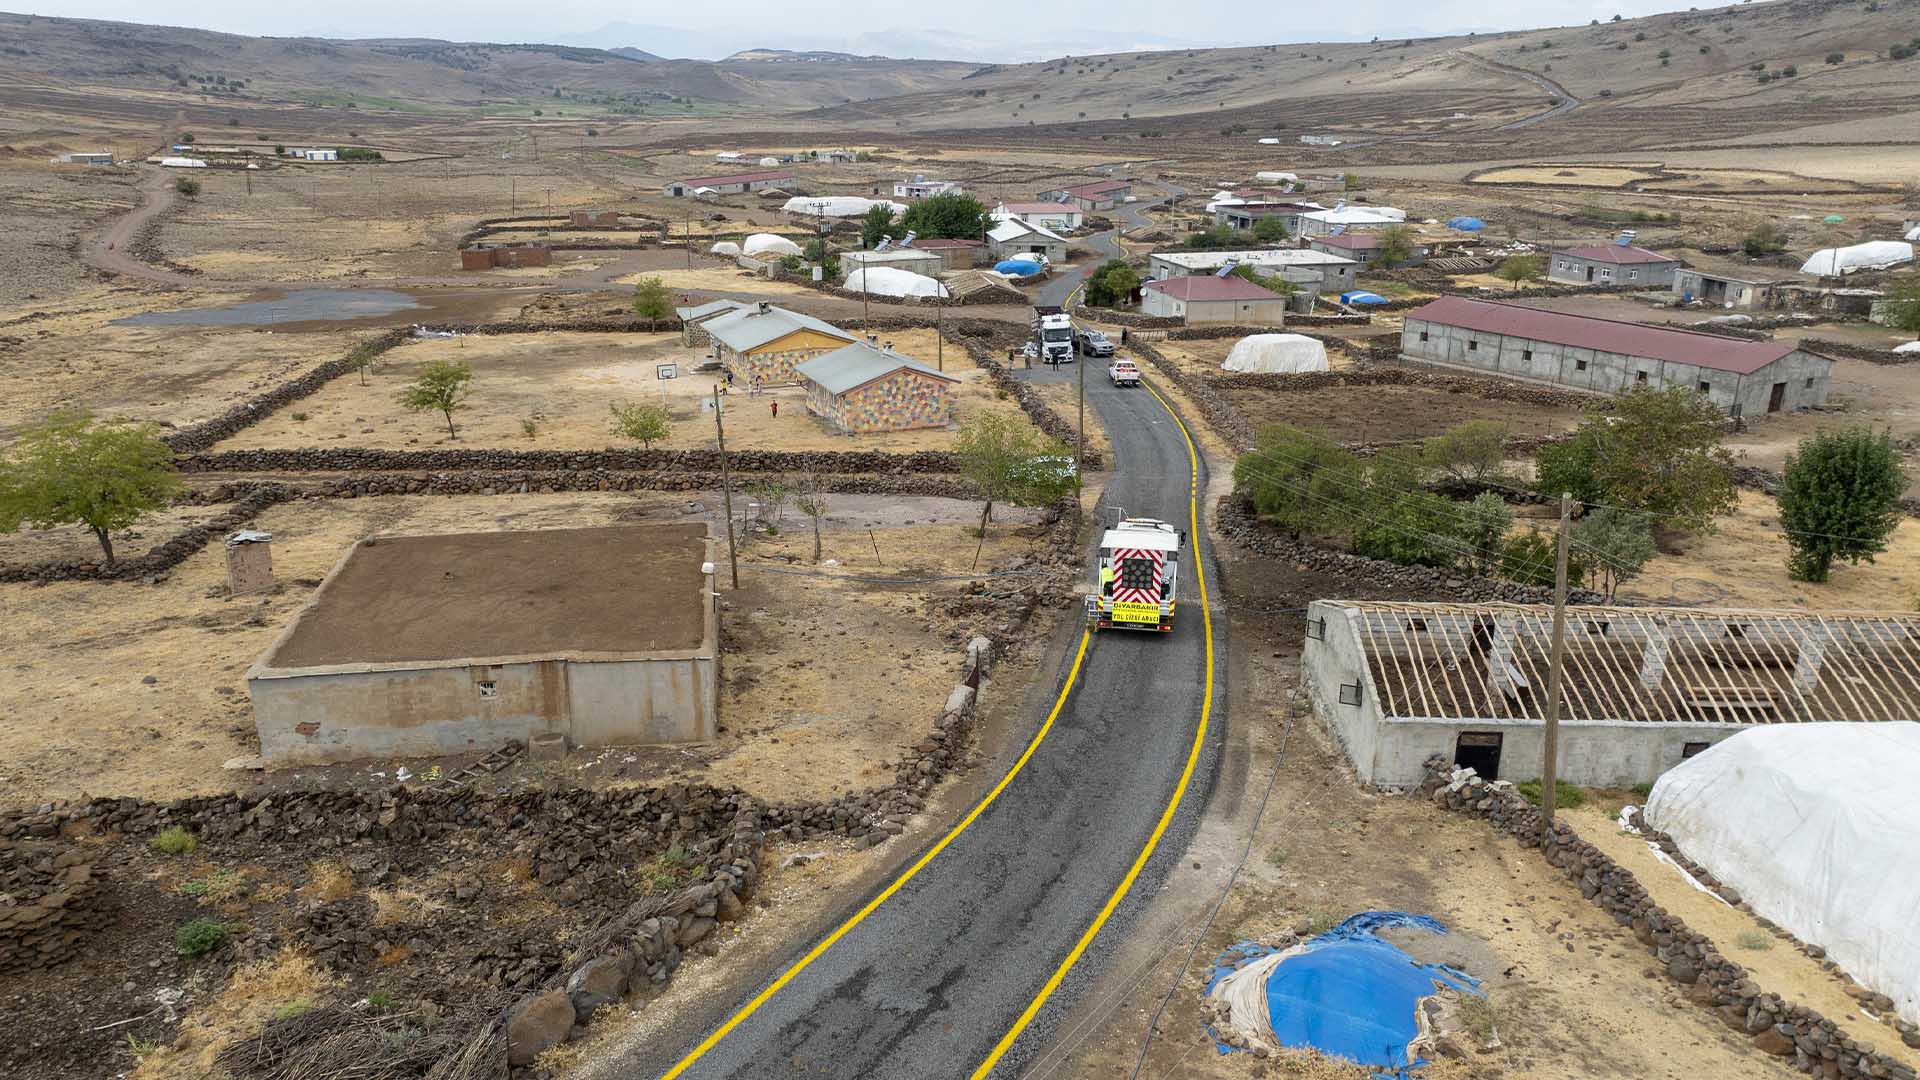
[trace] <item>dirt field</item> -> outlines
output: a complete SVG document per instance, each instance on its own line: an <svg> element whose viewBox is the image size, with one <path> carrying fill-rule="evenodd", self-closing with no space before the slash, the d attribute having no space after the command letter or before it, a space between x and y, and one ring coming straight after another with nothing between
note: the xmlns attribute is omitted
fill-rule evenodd
<svg viewBox="0 0 1920 1080"><path fill-rule="evenodd" d="M1492 420L1505 424L1514 435L1551 434L1573 429L1582 414L1574 408L1517 407L1512 403L1487 400L1466 394L1406 386L1331 387L1309 392L1287 392L1250 388L1230 388L1230 397L1257 427L1268 423L1284 423L1303 428L1323 430L1328 436L1342 443L1388 442L1423 439L1470 420Z"/></svg>
<svg viewBox="0 0 1920 1080"><path fill-rule="evenodd" d="M1208 376L1226 374L1222 365L1238 339L1225 338L1181 341L1169 340L1152 342L1153 347L1184 371L1191 374ZM1355 365L1351 354L1336 345L1328 346L1329 367L1334 370L1345 370Z"/></svg>
<svg viewBox="0 0 1920 1080"><path fill-rule="evenodd" d="M318 393L219 444L221 448L314 446L339 441L355 446L398 449L446 445L551 449L589 449L624 445L609 432L609 409L613 403L666 400L676 417L665 447L702 448L716 445L711 402L716 376L691 370L707 356L702 349L683 347L679 333L611 334L558 332L420 340L388 353L363 387L354 375L336 379ZM772 388L756 398L736 384L724 405L729 449L879 449L893 451L951 448L955 436L952 428L854 436L843 435L806 411L804 393L797 387ZM394 397L427 363L441 359L465 361L474 367L472 390L464 408L454 413L458 439L450 439L440 413L407 413ZM948 338L941 353L946 371L962 381L955 388L955 423L986 410L1024 417L1012 399L1002 399L958 343ZM929 329L886 334L900 352L936 366L935 333ZM663 381L655 376L658 364L678 364L680 377ZM537 428L530 439L521 426L529 419Z"/></svg>
<svg viewBox="0 0 1920 1080"><path fill-rule="evenodd" d="M617 278L614 284L632 286L643 278L658 277L669 289L732 294L746 293L770 296L821 296L819 292L794 282L772 279L741 269L729 263L700 257L692 270L673 265Z"/></svg>
<svg viewBox="0 0 1920 1080"><path fill-rule="evenodd" d="M1544 164L1493 169L1474 176L1472 182L1480 184L1501 184L1522 183L1611 188L1622 187L1631 182L1655 179L1661 175L1657 162L1641 168L1627 164Z"/></svg>
<svg viewBox="0 0 1920 1080"><path fill-rule="evenodd" d="M8 806L89 792L167 799L264 781L252 773L222 771L220 763L256 749L244 674L353 541L370 534L573 527L633 520L687 521L688 495L582 494L481 497L389 497L284 503L261 516L259 526L273 532L277 592L254 597L226 598L224 551L216 544L183 563L155 586L71 582L0 586L0 646L14 674L0 690L0 783ZM743 547L741 593L723 588L726 645L721 741L711 746L610 754L599 768L614 778L688 769L777 798L810 797L869 782L899 744L917 739L944 699L973 623L943 613L965 582L906 588L872 587L839 580L833 574L889 575L966 574L972 561L979 504L933 499L829 496L823 578L757 571L755 567L810 571L811 535L791 508L779 536L758 535ZM398 763L382 761L330 770L267 774L268 783L376 783ZM999 566L1031 544L1017 528L1028 513L1012 510L990 529L980 566ZM721 502L711 493L696 498L712 514Z"/></svg>

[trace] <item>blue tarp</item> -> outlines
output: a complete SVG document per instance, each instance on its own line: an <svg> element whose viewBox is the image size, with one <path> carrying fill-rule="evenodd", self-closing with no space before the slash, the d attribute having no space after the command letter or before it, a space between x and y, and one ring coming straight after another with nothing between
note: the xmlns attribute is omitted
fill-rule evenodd
<svg viewBox="0 0 1920 1080"><path fill-rule="evenodd" d="M1389 303L1387 298L1376 293L1362 290L1354 290L1341 294L1340 300L1344 304L1379 305Z"/></svg>
<svg viewBox="0 0 1920 1080"><path fill-rule="evenodd" d="M1467 216L1462 216L1451 219L1447 223L1450 228L1460 231L1475 232L1482 231L1485 227L1485 222L1477 217Z"/></svg>
<svg viewBox="0 0 1920 1080"><path fill-rule="evenodd" d="M1027 260L1012 259L999 262L993 269L999 273L1022 277L1030 276L1039 273L1043 267L1037 262Z"/></svg>
<svg viewBox="0 0 1920 1080"><path fill-rule="evenodd" d="M1417 1002L1443 987L1478 994L1478 979L1443 964L1420 964L1398 947L1376 936L1377 931L1402 926L1444 935L1445 927L1430 917L1390 911L1362 912L1306 943L1298 953L1280 961L1267 978L1266 993L1274 1037L1282 1046L1310 1049L1372 1067L1401 1070L1426 1064L1422 1059L1409 1060L1408 1045L1418 1034ZM1237 966L1277 951L1248 941L1232 949L1242 957L1231 966L1216 966L1208 991Z"/></svg>

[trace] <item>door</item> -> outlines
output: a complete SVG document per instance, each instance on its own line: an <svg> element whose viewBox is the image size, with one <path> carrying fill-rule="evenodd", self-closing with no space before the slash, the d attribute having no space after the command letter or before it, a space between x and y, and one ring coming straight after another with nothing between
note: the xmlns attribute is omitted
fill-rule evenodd
<svg viewBox="0 0 1920 1080"><path fill-rule="evenodd" d="M1457 739L1454 763L1457 767L1470 767L1480 776L1489 781L1498 779L1503 734L1496 732L1462 732Z"/></svg>
<svg viewBox="0 0 1920 1080"><path fill-rule="evenodd" d="M1591 265L1586 266L1586 279L1589 283L1594 280L1595 268Z"/></svg>
<svg viewBox="0 0 1920 1080"><path fill-rule="evenodd" d="M1772 413L1781 411L1784 403L1784 396L1787 385L1784 381L1773 384L1770 394L1767 412Z"/></svg>

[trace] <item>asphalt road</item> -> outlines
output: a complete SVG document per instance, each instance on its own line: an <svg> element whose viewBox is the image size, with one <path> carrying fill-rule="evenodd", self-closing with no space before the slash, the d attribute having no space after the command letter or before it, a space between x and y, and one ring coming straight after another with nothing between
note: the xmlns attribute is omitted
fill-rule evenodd
<svg viewBox="0 0 1920 1080"><path fill-rule="evenodd" d="M1019 1017L1122 881L1174 794L1194 741L1204 689L1205 641L1192 553L1205 559L1210 582L1218 580L1204 536L1190 536L1179 579L1180 617L1171 635L1110 630L1094 637L1075 689L1029 762L992 805L917 875L687 1068L686 1077L930 1078L970 1076ZM1113 448L1114 470L1102 506L1188 526L1190 470L1187 444L1171 415L1146 389L1117 389L1097 365L1087 371L1087 401L1105 423ZM1043 1050L1053 1027L1099 972L1107 943L1123 932L1179 860L1210 791L1224 719L1224 687L1215 686L1213 727L1179 811L1125 901L1000 1064L995 1076L1018 1076L1020 1064ZM603 1075L659 1077L743 1002L717 1002L703 1029L660 1032ZM1071 367L1027 375L1037 381L1071 381L1077 373ZM1054 285L1064 299L1071 280ZM773 980L771 969L754 991Z"/></svg>

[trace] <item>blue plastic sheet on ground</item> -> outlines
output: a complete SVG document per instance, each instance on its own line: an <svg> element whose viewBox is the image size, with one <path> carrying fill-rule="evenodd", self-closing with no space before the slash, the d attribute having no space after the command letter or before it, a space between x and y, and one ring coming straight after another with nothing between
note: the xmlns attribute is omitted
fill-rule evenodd
<svg viewBox="0 0 1920 1080"><path fill-rule="evenodd" d="M1485 222L1477 217L1467 216L1460 216L1449 220L1446 224L1451 228L1458 231L1477 232L1485 229Z"/></svg>
<svg viewBox="0 0 1920 1080"><path fill-rule="evenodd" d="M1387 298L1376 293L1362 290L1354 290L1342 294L1340 298L1342 304L1380 305L1388 303Z"/></svg>
<svg viewBox="0 0 1920 1080"><path fill-rule="evenodd" d="M1017 276L1029 276L1039 273L1042 268L1039 263L1031 260L1009 259L998 264L993 268L997 272Z"/></svg>
<svg viewBox="0 0 1920 1080"><path fill-rule="evenodd" d="M1279 962L1267 978L1266 995L1274 1038L1284 1047L1309 1049L1387 1071L1384 1076L1404 1077L1427 1062L1409 1056L1408 1045L1418 1035L1417 1002L1444 987L1480 995L1477 979L1447 965L1417 963L1408 953L1376 935L1385 928L1408 927L1444 935L1446 927L1430 917L1390 911L1371 911L1354 915L1335 928L1306 942L1299 952ZM1217 963L1207 991L1241 965L1280 950L1245 941L1230 950L1242 957L1230 966Z"/></svg>

